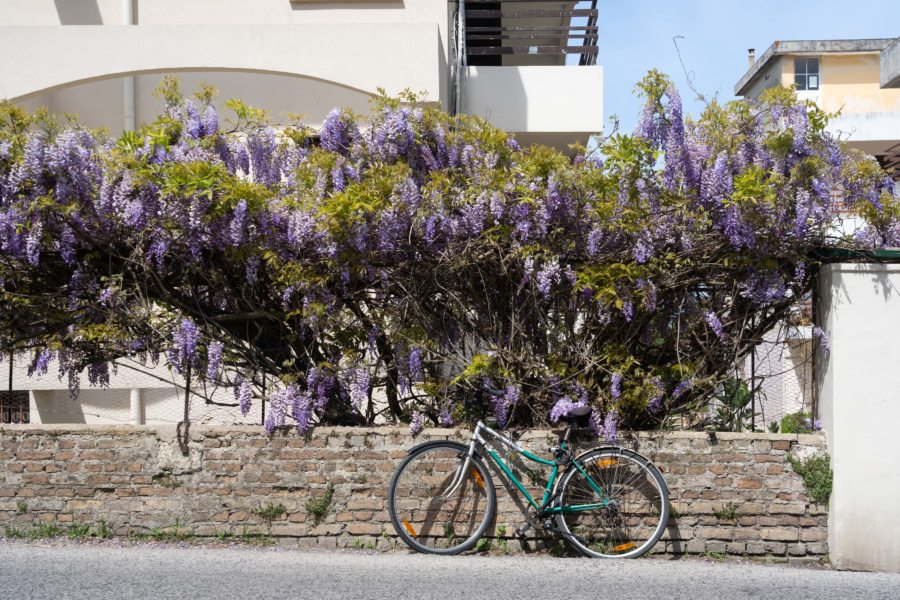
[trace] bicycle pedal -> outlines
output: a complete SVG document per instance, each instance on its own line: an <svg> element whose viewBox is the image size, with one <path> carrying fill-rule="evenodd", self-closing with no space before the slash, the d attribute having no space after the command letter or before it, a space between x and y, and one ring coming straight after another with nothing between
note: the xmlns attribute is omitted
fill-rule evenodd
<svg viewBox="0 0 900 600"><path fill-rule="evenodd" d="M530 523L524 523L524 524L520 526L517 530L517 536L520 537L524 537L527 531L532 527Z"/></svg>

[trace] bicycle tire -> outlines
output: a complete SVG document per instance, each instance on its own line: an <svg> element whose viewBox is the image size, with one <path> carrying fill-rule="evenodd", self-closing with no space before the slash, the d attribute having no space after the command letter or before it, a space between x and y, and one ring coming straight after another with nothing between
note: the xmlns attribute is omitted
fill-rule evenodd
<svg viewBox="0 0 900 600"><path fill-rule="evenodd" d="M575 459L609 499L609 505L599 508L575 512L560 512L555 519L567 542L585 556L599 558L636 558L648 552L663 535L669 516L668 488L662 475L652 463L637 453L619 448L609 447L596 449L584 453ZM557 504L564 511L568 506L598 503L599 496L578 468L572 463L565 472L560 482L560 491Z"/></svg>
<svg viewBox="0 0 900 600"><path fill-rule="evenodd" d="M442 441L422 445L411 450L392 476L388 497L388 511L394 528L399 536L410 548L423 553L450 555L461 553L473 547L483 535L492 520L496 507L495 489L489 473L482 460L478 456L473 457L469 470L459 487L447 500L442 500L441 493L447 489L466 458L468 446L456 442Z"/></svg>

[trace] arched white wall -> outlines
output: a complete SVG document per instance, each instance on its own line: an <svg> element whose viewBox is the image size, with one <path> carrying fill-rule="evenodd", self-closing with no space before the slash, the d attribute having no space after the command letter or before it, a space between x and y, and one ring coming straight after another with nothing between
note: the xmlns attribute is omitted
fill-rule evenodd
<svg viewBox="0 0 900 600"><path fill-rule="evenodd" d="M305 124L318 128L329 111L336 107L349 108L364 115L370 108L371 95L325 82L292 76L220 71L177 73L184 94L189 97L202 82L213 85L219 92L214 102L218 108L220 120L234 119L234 114L224 107L224 100L237 98L252 106L266 110L275 123L287 123L289 114L301 115ZM44 106L53 114L67 113L76 115L80 123L93 128L106 127L114 137L120 134L123 121L123 86L121 78L83 83L31 96L19 104L31 111ZM153 94L163 76L159 74L134 76L135 120L137 124L152 122L163 110L163 102Z"/></svg>
<svg viewBox="0 0 900 600"><path fill-rule="evenodd" d="M380 87L394 95L406 88L427 93L427 100L440 102L445 70L437 23L329 24L309 25L222 25L62 26L0 27L0 97L19 100L83 82L107 79L129 74L219 70L294 75L325 81L362 92L373 93Z"/></svg>

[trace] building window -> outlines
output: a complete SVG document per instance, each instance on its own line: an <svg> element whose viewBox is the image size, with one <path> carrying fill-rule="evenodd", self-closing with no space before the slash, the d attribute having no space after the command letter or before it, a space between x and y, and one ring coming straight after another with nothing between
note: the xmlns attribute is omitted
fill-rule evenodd
<svg viewBox="0 0 900 600"><path fill-rule="evenodd" d="M12 391L10 392L0 392L0 423L6 424L13 423L30 423L30 412L29 393L26 391Z"/></svg>
<svg viewBox="0 0 900 600"><path fill-rule="evenodd" d="M805 90L818 90L820 77L819 74L819 58L795 58L795 86L798 91Z"/></svg>

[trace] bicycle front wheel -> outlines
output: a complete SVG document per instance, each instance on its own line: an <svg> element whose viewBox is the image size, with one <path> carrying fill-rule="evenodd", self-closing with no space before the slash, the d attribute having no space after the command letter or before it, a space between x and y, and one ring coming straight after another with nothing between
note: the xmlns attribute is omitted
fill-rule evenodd
<svg viewBox="0 0 900 600"><path fill-rule="evenodd" d="M650 550L658 541L664 532L669 514L669 504L667 488L661 473L647 460L635 453L616 448L602 448L582 454L565 472L560 483L557 523L567 542L586 556L601 558L636 558Z"/></svg>
<svg viewBox="0 0 900 600"><path fill-rule="evenodd" d="M426 445L412 450L393 475L389 489L388 508L392 523L399 537L410 547L421 552L439 554L456 554L471 548L484 533L493 517L495 506L495 490L488 470L479 458L475 457L470 461L465 473L461 473L469 447L459 443L447 441Z"/></svg>

